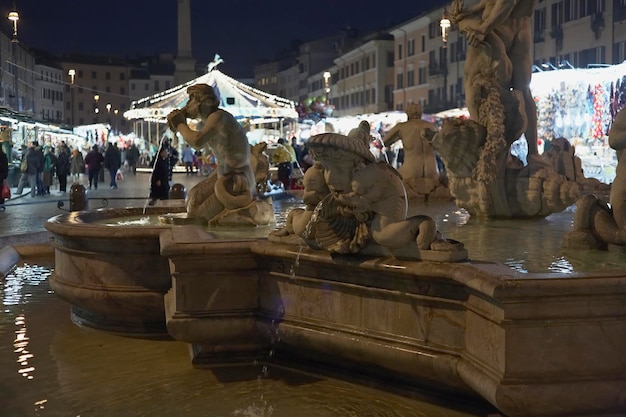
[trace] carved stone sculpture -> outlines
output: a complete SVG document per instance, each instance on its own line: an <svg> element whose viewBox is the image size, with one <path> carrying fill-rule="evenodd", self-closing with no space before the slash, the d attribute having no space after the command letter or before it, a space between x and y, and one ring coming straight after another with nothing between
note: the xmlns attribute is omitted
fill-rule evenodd
<svg viewBox="0 0 626 417"><path fill-rule="evenodd" d="M376 255L390 255L403 258L445 261L456 261L466 259L468 255L462 243L444 239L438 231L434 220L427 216L407 217L408 206L405 189L398 172L385 162L376 163L368 147L368 142L356 134L352 137L331 133L315 135L308 140L307 146L315 161L315 165L307 170L304 177L304 200L307 205L305 209L296 209L289 213L286 227L271 234L269 239L282 241L291 236L299 237L312 247L327 250L334 253L362 253Z"/></svg>
<svg viewBox="0 0 626 417"><path fill-rule="evenodd" d="M616 170L616 176L612 184L608 204L592 194L588 194L576 202L577 207L574 219L573 231L565 235L563 241L563 246L567 248L602 249L610 249L626 251L626 110L622 109L615 118L609 133L609 146L617 151L618 163Z"/></svg>
<svg viewBox="0 0 626 417"><path fill-rule="evenodd" d="M429 138L446 165L451 193L455 197L457 205L464 208L473 215L495 218L520 217L543 217L562 210L574 203L580 194L579 185L556 172L548 161L537 154L536 131L536 109L529 89L531 69L530 52L519 49L529 47L530 22L535 2L516 0L481 1L464 10L462 0L455 0L451 7L451 19L467 37L469 46L465 70L465 88L471 120L445 120L440 131ZM510 145L524 133L527 138L529 152L527 166L510 153ZM428 130L423 133L428 139Z"/></svg>
<svg viewBox="0 0 626 417"><path fill-rule="evenodd" d="M211 86L204 84L198 84L188 87L189 100L183 109L174 110L168 116L169 126L174 132L178 132L186 142L196 149L209 146L216 156L218 163L217 169L205 180L198 184L189 191L186 202L187 213L189 217L204 218L212 225L253 224L251 225L268 224L273 218L273 212L269 203L255 200L256 186L256 176L251 165L251 149L246 136L235 118L225 110L218 108L219 100ZM199 120L199 130L192 129L187 123L187 118Z"/></svg>
<svg viewBox="0 0 626 417"><path fill-rule="evenodd" d="M433 124L422 119L422 106L416 103L407 105L407 121L398 123L387 132L383 139L384 144L387 148L398 140L402 141L404 152L404 163L398 170L407 191L408 199L419 198L428 200L430 196L449 199L451 197L448 188L440 181L443 174L438 170L436 154L432 146L421 134L424 130L430 130L434 133L437 129Z"/></svg>

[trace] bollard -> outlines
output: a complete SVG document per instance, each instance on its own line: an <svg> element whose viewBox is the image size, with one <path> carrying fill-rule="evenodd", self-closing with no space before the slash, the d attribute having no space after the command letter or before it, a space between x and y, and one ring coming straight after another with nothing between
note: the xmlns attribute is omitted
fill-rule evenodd
<svg viewBox="0 0 626 417"><path fill-rule="evenodd" d="M70 188L70 194L69 199L71 212L76 211L81 211L86 210L88 205L88 201L86 197L86 191L84 186L78 183L74 183Z"/></svg>
<svg viewBox="0 0 626 417"><path fill-rule="evenodd" d="M171 186L169 193L169 199L185 199L186 197L186 189L183 184L178 183L176 183Z"/></svg>

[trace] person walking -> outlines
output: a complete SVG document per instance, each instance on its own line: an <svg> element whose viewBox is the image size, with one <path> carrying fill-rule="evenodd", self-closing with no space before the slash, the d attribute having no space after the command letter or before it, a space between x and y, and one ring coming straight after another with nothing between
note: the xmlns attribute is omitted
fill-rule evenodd
<svg viewBox="0 0 626 417"><path fill-rule="evenodd" d="M110 189L116 189L118 188L116 180L117 173L120 168L121 164L121 155L116 143L109 143L105 151L104 160L104 167L109 170L110 178Z"/></svg>
<svg viewBox="0 0 626 417"><path fill-rule="evenodd" d="M182 160L185 166L186 171L186 175L192 175L194 172L194 152L192 148L191 148L189 144L187 144L183 150L182 153Z"/></svg>
<svg viewBox="0 0 626 417"><path fill-rule="evenodd" d="M53 182L57 158L54 152L54 148L47 146L44 149L44 166L42 174L43 190L43 194L50 194L50 188Z"/></svg>
<svg viewBox="0 0 626 417"><path fill-rule="evenodd" d="M45 157L43 151L42 146L39 145L37 141L33 141L33 146L35 150L35 154L38 160L37 166L38 170L36 174L36 189L37 195L41 196L45 194L45 190L42 177L45 161Z"/></svg>
<svg viewBox="0 0 626 417"><path fill-rule="evenodd" d="M31 197L35 197L37 192L37 178L38 174L42 169L43 164L36 150L35 145L36 141L30 144L28 149L24 154L22 158L23 173L20 178L16 192L17 195L22 195L24 186L28 183Z"/></svg>
<svg viewBox="0 0 626 417"><path fill-rule="evenodd" d="M169 198L169 165L168 161L169 157L169 147L164 143L157 154L150 180L151 189L150 190L150 198L149 205L154 205L157 200L164 200Z"/></svg>
<svg viewBox="0 0 626 417"><path fill-rule="evenodd" d="M6 180L8 176L8 158L4 151L3 146L0 146L0 190L2 189ZM4 207L5 199L1 191L0 194L0 206Z"/></svg>
<svg viewBox="0 0 626 417"><path fill-rule="evenodd" d="M284 185L284 189L287 190L290 188L290 180L293 169L293 164L296 160L295 152L290 145L286 144L285 139L281 138L278 140L277 147L272 156L272 163L276 164L278 168L278 174L277 172L278 180Z"/></svg>
<svg viewBox="0 0 626 417"><path fill-rule="evenodd" d="M291 148L293 149L297 164L297 168L298 167L302 168L303 162L304 150L304 146L300 144L299 144L297 139L294 135L291 139ZM294 168L296 168L296 164L294 164Z"/></svg>
<svg viewBox="0 0 626 417"><path fill-rule="evenodd" d="M74 149L72 152L72 155L70 163L71 165L70 172L72 176L74 182L79 182L81 174L85 173L85 164L82 152L78 149Z"/></svg>
<svg viewBox="0 0 626 417"><path fill-rule="evenodd" d="M129 171L134 175L136 175L136 172L137 164L140 158L140 153L138 148L133 142L130 147L127 149L126 156L126 160L128 164L129 168Z"/></svg>
<svg viewBox="0 0 626 417"><path fill-rule="evenodd" d="M104 160L104 158L100 152L99 153L98 145L93 145L92 149L88 152L84 159L88 174L89 186L90 191L92 188L92 185L96 190L98 186L98 177L101 165Z"/></svg>
<svg viewBox="0 0 626 417"><path fill-rule="evenodd" d="M56 174L58 178L59 182L59 193L66 193L67 183L67 177L70 172L70 160L67 151L62 147L60 147L57 152L56 167Z"/></svg>

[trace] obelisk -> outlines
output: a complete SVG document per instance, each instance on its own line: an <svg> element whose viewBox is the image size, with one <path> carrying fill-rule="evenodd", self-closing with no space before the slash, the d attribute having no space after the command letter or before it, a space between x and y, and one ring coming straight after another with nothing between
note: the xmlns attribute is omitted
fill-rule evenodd
<svg viewBox="0 0 626 417"><path fill-rule="evenodd" d="M195 60L192 56L191 31L190 0L178 0L178 53L175 62L174 85L178 85L191 80L197 77L195 70Z"/></svg>

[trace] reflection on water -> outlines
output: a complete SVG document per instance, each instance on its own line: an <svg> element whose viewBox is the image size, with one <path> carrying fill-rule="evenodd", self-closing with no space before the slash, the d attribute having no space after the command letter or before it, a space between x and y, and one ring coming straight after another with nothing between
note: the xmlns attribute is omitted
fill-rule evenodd
<svg viewBox="0 0 626 417"><path fill-rule="evenodd" d="M463 242L468 250L470 259L476 261L488 261L504 264L516 271L524 273L540 273L553 272L557 273L590 272L604 270L626 269L626 256L612 252L593 250L568 250L560 248L563 235L572 230L574 205L562 212L551 214L545 218L535 219L480 219L472 217L463 209L459 209L452 203L435 202L412 207L412 213L426 214L434 218L445 237Z"/></svg>
<svg viewBox="0 0 626 417"><path fill-rule="evenodd" d="M145 340L121 337L76 326L70 322L68 304L57 298L50 290L47 279L51 272L52 258L20 266L0 282L0 297L3 303L0 325L0 408L2 417L48 416L61 417L195 416L202 417L238 416L249 417L454 417L484 416L493 410L447 400L418 394L402 396L329 378L271 368L264 377L261 370L250 367L238 370L228 368L212 371L191 368L187 345L179 342Z"/></svg>
<svg viewBox="0 0 626 417"><path fill-rule="evenodd" d="M544 273L549 272L560 273L589 272L607 270L626 269L626 257L619 253L593 250L567 250L561 248L561 241L564 234L572 230L574 205L560 213L555 213L544 218L527 220L517 219L506 219L498 220L473 218L464 209L460 209L450 202L431 202L412 206L410 210L411 215L424 214L434 218L445 237L462 242L468 250L470 259L476 261L497 262L508 266L515 271L523 273ZM218 238L264 238L273 230L284 226L289 211L296 207L303 207L302 200L292 197L273 201L276 222L264 227L220 228L207 229ZM158 224L158 218L153 216L139 216L105 220L108 225Z"/></svg>

